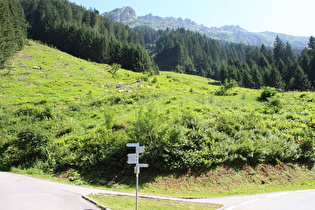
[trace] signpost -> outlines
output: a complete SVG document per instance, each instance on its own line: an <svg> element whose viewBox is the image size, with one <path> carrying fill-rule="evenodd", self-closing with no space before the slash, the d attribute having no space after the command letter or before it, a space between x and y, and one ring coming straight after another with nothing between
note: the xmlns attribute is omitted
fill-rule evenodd
<svg viewBox="0 0 315 210"><path fill-rule="evenodd" d="M127 155L128 158L127 163L130 164L136 164L136 166L134 168L134 172L136 175L136 210L138 210L138 185L140 169L142 167L148 167L149 165L147 164L139 163L139 154L144 152L144 146L140 146L139 143L129 143L125 146L130 147L135 147L136 151L136 153L131 153Z"/></svg>

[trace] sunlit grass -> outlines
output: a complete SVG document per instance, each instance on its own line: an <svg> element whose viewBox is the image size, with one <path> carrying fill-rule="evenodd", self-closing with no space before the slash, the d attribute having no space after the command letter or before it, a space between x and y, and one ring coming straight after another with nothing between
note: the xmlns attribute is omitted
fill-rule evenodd
<svg viewBox="0 0 315 210"><path fill-rule="evenodd" d="M143 198L139 198L138 205L139 209L148 210L171 210L175 209L182 210L190 210L217 209L223 206L219 204L203 203L184 202L167 200L153 199ZM135 197L120 196L116 196L101 194L92 194L87 196L89 197L106 207L114 210L131 210L135 209L136 203Z"/></svg>

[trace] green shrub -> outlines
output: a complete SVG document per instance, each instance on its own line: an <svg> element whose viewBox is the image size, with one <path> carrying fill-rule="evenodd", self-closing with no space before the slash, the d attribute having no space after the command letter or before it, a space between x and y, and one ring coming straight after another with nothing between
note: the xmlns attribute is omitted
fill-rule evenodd
<svg viewBox="0 0 315 210"><path fill-rule="evenodd" d="M259 96L258 100L263 101L268 101L270 97L271 98L273 96L275 96L277 92L275 88L266 86L267 87L262 87L262 91L260 97Z"/></svg>
<svg viewBox="0 0 315 210"><path fill-rule="evenodd" d="M278 113L282 107L281 101L278 99L273 99L269 101L268 106L272 111L271 113Z"/></svg>
<svg viewBox="0 0 315 210"><path fill-rule="evenodd" d="M223 96L228 95L228 91L232 89L233 88L238 86L237 82L233 79L229 78L230 79L225 79L222 85L218 91L217 90L215 94L219 96ZM233 93L233 95L237 95L237 93Z"/></svg>
<svg viewBox="0 0 315 210"><path fill-rule="evenodd" d="M31 129L27 129L18 133L16 139L3 145L1 150L3 151L3 162L8 165L13 166L18 166L22 164L32 164L36 160L46 159L46 148L49 142L48 138L41 134L37 131L29 130Z"/></svg>
<svg viewBox="0 0 315 210"><path fill-rule="evenodd" d="M38 120L51 119L53 118L52 111L52 109L48 107L36 107L32 105L25 105L18 109L15 113L18 116L23 116L32 117Z"/></svg>
<svg viewBox="0 0 315 210"><path fill-rule="evenodd" d="M302 140L301 141L299 145L301 154L299 158L299 161L303 163L315 163L315 143L314 136L310 136L312 137L307 137Z"/></svg>
<svg viewBox="0 0 315 210"><path fill-rule="evenodd" d="M158 82L157 77L154 77L152 81L150 81L154 84Z"/></svg>

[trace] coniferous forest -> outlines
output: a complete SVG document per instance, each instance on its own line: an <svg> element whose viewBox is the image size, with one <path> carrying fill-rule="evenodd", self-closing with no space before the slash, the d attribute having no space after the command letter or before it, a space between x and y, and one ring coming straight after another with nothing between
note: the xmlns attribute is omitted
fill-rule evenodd
<svg viewBox="0 0 315 210"><path fill-rule="evenodd" d="M263 45L259 47L214 40L183 28L162 30L156 31L147 27L130 28L120 23L115 23L103 16L95 9L86 9L64 0L20 0L28 25L28 38L39 40L78 57L97 62L110 64L119 63L123 68L138 72L145 72L158 73L159 69L203 76L223 82L227 79L234 79L240 87L257 88L264 86L270 86L284 90L313 90L315 86L315 57L314 53L315 37L310 37L308 46L301 52L291 48L290 43L283 43L281 39L276 37L273 50ZM6 60L12 53L23 46L25 27L25 22L20 4L16 1L2 1L2 14L5 18L1 18L3 30L2 37L2 46L1 64Z"/></svg>
<svg viewBox="0 0 315 210"><path fill-rule="evenodd" d="M26 22L24 16L23 10L18 0L5 0L0 2L0 68L9 57L22 48L25 42L26 36Z"/></svg>

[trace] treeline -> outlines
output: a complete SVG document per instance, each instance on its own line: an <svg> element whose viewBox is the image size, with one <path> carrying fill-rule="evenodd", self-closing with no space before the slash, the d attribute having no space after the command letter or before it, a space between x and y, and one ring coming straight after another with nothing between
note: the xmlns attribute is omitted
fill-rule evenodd
<svg viewBox="0 0 315 210"><path fill-rule="evenodd" d="M89 10L71 3L66 0L21 0L29 26L28 31L28 37L55 46L59 49L81 58L97 62L112 64L116 63L120 64L124 68L139 72L158 72L157 68L145 49L139 44L139 38L135 32L127 26L118 23L114 23L105 17L100 16L97 10Z"/></svg>
<svg viewBox="0 0 315 210"><path fill-rule="evenodd" d="M194 74L222 81L223 82L227 79L232 79L238 82L239 86L251 88L260 88L263 86L270 86L285 90L313 90L315 87L315 55L314 51L315 43L315 37L310 37L309 44L301 53L297 53L291 47L289 43L284 44L279 37L275 37L274 48L267 48L264 44L260 47L250 46L244 44L240 44L221 42L208 38L198 33L181 28L175 30L157 31L151 30L146 27L139 27L135 29L142 35L144 42L154 57L155 61L162 70L170 70L190 74Z"/></svg>
<svg viewBox="0 0 315 210"><path fill-rule="evenodd" d="M22 48L25 42L26 36L26 23L24 15L23 10L18 0L1 0L0 3L0 68L4 64L6 60L18 50Z"/></svg>

